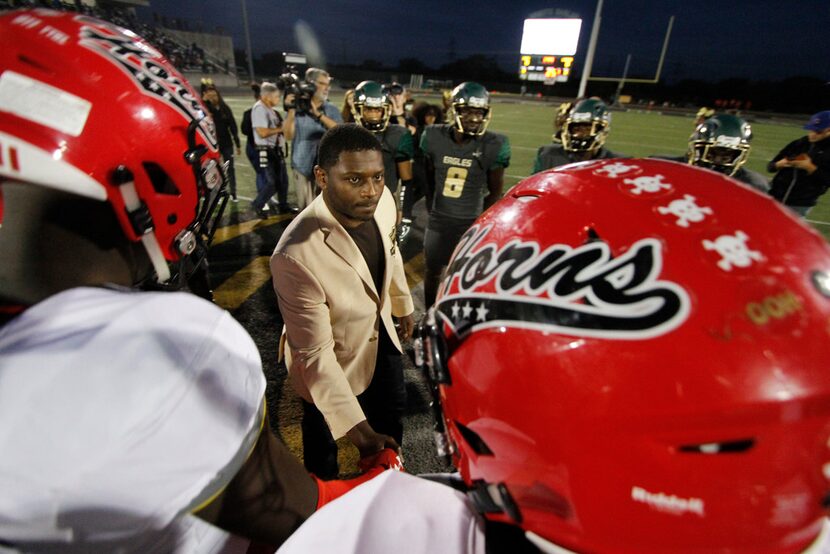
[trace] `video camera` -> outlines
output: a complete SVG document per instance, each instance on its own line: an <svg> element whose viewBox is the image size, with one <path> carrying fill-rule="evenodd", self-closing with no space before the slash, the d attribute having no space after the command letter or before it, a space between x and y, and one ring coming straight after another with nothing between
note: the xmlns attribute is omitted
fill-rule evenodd
<svg viewBox="0 0 830 554"><path fill-rule="evenodd" d="M391 82L393 83L383 85L382 89L384 93L388 95L395 96L400 95L404 93L404 88L402 84L395 82Z"/></svg>
<svg viewBox="0 0 830 554"><path fill-rule="evenodd" d="M306 114L311 112L311 100L316 91L316 84L308 82L298 76L296 67L292 65L287 65L282 75L277 78L276 85L283 95L285 110L296 109L297 114ZM285 100L288 95L294 95L294 102L290 104Z"/></svg>

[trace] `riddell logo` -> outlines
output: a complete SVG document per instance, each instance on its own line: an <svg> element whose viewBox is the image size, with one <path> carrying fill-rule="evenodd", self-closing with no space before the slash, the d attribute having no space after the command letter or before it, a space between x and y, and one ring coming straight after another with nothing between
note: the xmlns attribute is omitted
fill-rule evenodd
<svg viewBox="0 0 830 554"><path fill-rule="evenodd" d="M9 169L15 172L19 172L20 169L17 149L13 147L4 145L5 144L0 143L0 168Z"/></svg>
<svg viewBox="0 0 830 554"><path fill-rule="evenodd" d="M631 497L634 501L646 504L655 509L675 515L682 515L686 513L693 513L704 518L704 501L699 498L684 498L673 495L668 495L662 492L653 493L642 488L634 486L631 490Z"/></svg>

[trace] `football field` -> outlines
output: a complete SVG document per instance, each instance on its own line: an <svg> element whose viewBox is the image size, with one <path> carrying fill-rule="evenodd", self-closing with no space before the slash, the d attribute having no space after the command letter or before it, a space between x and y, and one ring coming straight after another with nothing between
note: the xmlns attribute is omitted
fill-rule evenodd
<svg viewBox="0 0 830 554"><path fill-rule="evenodd" d="M530 173L537 149L551 140L553 118L558 104L522 100L515 97L505 98L493 96L493 114L489 129L508 135L512 146L511 166L506 170L505 188L511 187ZM685 155L689 136L693 129L693 116L664 115L658 112L632 111L613 112L611 129L606 145L610 150L631 157L642 157L654 155ZM774 122L756 121L748 115L754 134L751 151L746 167L756 171L769 178L773 175L766 172L766 164L787 143L807 133L798 125ZM822 199L807 219L830 240L830 194ZM244 159L237 166L245 197L252 197L253 171ZM243 112L252 105L251 95L225 97L238 120ZM342 94L332 94L331 101L338 107L342 104ZM415 97L440 105L440 96Z"/></svg>
<svg viewBox="0 0 830 554"><path fill-rule="evenodd" d="M243 154L235 159L239 203L229 203L210 252L211 275L217 303L231 312L253 337L259 349L268 383L267 397L271 424L297 456L302 456L300 424L301 412L298 400L288 384L285 367L276 360L282 323L271 281L268 260L282 232L290 222L291 216L281 215L261 220L255 217L249 203L255 195L255 174L244 153L244 137L242 137ZM538 147L551 141L553 118L558 105L521 100L517 98L495 97L493 101L493 116L489 129L508 135L512 146L511 166L506 170L505 189L511 187L529 174ZM692 115L684 117L632 111L614 112L607 148L627 156L684 155L692 128ZM421 377L407 360L405 373L408 397L405 419L404 455L407 469L414 473L439 471L446 468L433 454L429 395ZM803 135L804 131L797 124L753 123L754 139L747 166L767 177L764 165L788 142ZM422 290L423 264L422 242L425 213L422 200L416 205L415 224L408 240L401 248L418 318L423 310ZM825 199L810 215L811 224L830 239L830 206ZM225 96L238 122L253 102L250 94ZM355 469L357 450L341 441L341 469L347 473ZM340 107L343 94L332 96L332 102ZM440 96L417 98L439 104ZM289 200L294 201L294 191L289 188Z"/></svg>

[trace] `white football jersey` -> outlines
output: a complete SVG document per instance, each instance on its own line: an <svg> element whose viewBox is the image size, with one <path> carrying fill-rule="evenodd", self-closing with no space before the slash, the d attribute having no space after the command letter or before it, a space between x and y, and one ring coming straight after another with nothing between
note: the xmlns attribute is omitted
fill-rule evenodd
<svg viewBox="0 0 830 554"><path fill-rule="evenodd" d="M241 542L187 514L217 495L235 474L255 444L264 421L264 380L258 351L248 333L225 311L190 294L133 292L100 288L77 288L52 296L25 311L0 329L0 539L24 551L145 552L223 552Z"/></svg>
<svg viewBox="0 0 830 554"><path fill-rule="evenodd" d="M408 554L432 554L440 552L464 554L484 554L484 521L477 513L466 495L448 486L396 471L386 471L330 503L311 516L278 550L278 554L320 554L336 552L340 554L385 554L391 552L404 552Z"/></svg>

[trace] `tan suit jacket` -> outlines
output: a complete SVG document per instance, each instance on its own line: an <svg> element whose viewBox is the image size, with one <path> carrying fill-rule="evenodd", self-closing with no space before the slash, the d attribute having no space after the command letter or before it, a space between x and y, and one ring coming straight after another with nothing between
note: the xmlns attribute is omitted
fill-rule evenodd
<svg viewBox="0 0 830 554"><path fill-rule="evenodd" d="M366 418L355 397L366 389L372 379L378 352L379 325L385 325L386 331L397 347L401 349L392 318L410 315L414 310L395 236L396 206L391 193L385 186L374 216L380 233L386 260L382 291L377 291L368 267L356 244L330 212L321 195L296 217L283 234L270 260L271 273L285 325L280 350L284 352L290 379L297 393L306 400L315 404L325 417L335 440Z"/></svg>

